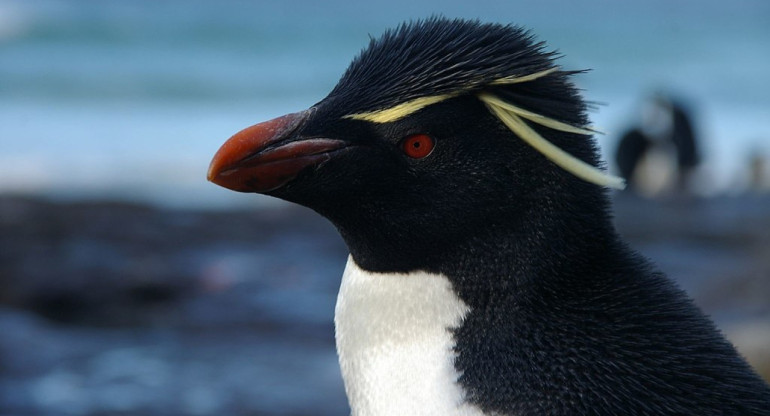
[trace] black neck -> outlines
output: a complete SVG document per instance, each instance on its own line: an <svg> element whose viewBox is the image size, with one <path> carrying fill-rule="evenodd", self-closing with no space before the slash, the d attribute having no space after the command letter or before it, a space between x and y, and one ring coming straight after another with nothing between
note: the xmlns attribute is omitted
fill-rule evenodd
<svg viewBox="0 0 770 416"><path fill-rule="evenodd" d="M352 214L333 219L358 265L366 270L382 272L407 272L420 269L449 276L458 292L467 300L485 293L519 292L532 283L545 284L561 279L569 282L573 276L583 276L602 259L609 258L609 251L622 251L608 212L608 201L604 191L591 184L581 185L584 192L572 190L569 197L550 198L543 196L506 201L499 205L483 204L489 211L457 219L456 223L435 218L426 218L422 221L389 222L383 229L383 222ZM414 223L439 224L435 229L414 230ZM360 207L359 213L370 211L365 207Z"/></svg>

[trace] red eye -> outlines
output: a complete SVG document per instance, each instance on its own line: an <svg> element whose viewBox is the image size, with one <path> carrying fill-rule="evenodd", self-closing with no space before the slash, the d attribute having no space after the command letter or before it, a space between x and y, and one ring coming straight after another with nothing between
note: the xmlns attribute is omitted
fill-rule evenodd
<svg viewBox="0 0 770 416"><path fill-rule="evenodd" d="M405 154L412 158L419 159L428 156L432 151L435 145L433 138L426 134L416 134L406 137L401 143L401 148Z"/></svg>

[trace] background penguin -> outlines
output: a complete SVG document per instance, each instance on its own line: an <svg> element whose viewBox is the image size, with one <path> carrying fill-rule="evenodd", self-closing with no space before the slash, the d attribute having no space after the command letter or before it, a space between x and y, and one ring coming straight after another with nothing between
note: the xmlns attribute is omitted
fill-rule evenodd
<svg viewBox="0 0 770 416"><path fill-rule="evenodd" d="M211 162L209 180L236 191L264 193L310 207L333 222L351 250L335 312L337 346L346 389L354 415L641 415L646 414L747 415L770 414L770 390L686 295L619 239L613 227L605 186L621 187L622 183L598 170L599 162L582 101L569 79L573 73L555 67L553 54L518 27L436 18L400 26L375 40L352 63L330 95L311 108L247 128L225 143Z"/></svg>
<svg viewBox="0 0 770 416"><path fill-rule="evenodd" d="M616 150L615 160L622 176L629 180L629 188L646 196L656 196L666 191L691 192L692 183L696 168L700 161L699 146L689 111L684 104L661 93L656 93L644 105L640 126L632 128L621 137Z"/></svg>

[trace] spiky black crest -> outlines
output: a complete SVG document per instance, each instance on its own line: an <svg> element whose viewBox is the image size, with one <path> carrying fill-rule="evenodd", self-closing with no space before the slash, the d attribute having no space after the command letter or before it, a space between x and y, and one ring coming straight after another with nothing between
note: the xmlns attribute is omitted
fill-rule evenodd
<svg viewBox="0 0 770 416"><path fill-rule="evenodd" d="M352 112L362 112L384 109L421 97L462 92L472 93L501 78L522 76L553 68L554 53L544 51L544 43L537 43L527 31L516 26L484 23L455 19L433 18L402 24L396 29L387 31L378 39L372 39L369 45L351 64L329 97L341 102Z"/></svg>
<svg viewBox="0 0 770 416"><path fill-rule="evenodd" d="M623 189L623 179L612 177L550 142L530 127L524 119L556 130L591 137L592 131L586 127L585 105L568 79L571 72L558 71L553 62L555 53L544 51L544 43L535 41L527 31L515 26L436 18L403 24L374 41L354 60L338 84L324 101L336 117L380 123L394 122L434 104L463 95L475 94L514 133L562 168L592 183ZM589 140L588 153L593 151Z"/></svg>

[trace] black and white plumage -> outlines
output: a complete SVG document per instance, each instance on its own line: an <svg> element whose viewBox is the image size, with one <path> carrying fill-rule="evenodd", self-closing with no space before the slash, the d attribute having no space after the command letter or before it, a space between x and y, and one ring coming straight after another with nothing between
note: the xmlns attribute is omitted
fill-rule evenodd
<svg viewBox="0 0 770 416"><path fill-rule="evenodd" d="M263 193L308 206L335 223L351 251L336 308L337 345L353 414L470 415L770 415L770 390L683 292L619 239L613 227L605 186L618 183L600 173L598 153L587 126L585 106L569 78L572 73L555 67L554 56L522 29L494 24L435 18L399 26L372 43L351 65L329 96L309 109L248 128L231 138L213 159L209 179L237 191Z"/></svg>

